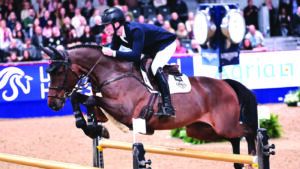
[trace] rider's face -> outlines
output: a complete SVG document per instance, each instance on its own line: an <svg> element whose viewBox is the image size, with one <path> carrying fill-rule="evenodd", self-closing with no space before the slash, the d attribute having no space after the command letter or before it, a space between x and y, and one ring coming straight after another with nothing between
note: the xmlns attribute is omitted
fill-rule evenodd
<svg viewBox="0 0 300 169"><path fill-rule="evenodd" d="M104 30L106 34L111 35L115 34L114 33L114 30L112 24L107 24L109 25L106 25ZM121 23L117 22L115 23L114 24L115 28L118 28L118 30L116 30L116 34L117 36L121 36L123 32L123 26L119 27L121 25L119 24Z"/></svg>
<svg viewBox="0 0 300 169"><path fill-rule="evenodd" d="M111 35L109 36L113 35L114 31L112 24L107 24L109 25L106 25L104 30L106 34Z"/></svg>

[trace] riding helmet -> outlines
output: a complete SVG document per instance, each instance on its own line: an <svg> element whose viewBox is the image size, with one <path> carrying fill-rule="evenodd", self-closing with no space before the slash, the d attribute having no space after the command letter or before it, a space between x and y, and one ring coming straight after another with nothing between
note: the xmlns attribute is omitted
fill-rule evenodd
<svg viewBox="0 0 300 169"><path fill-rule="evenodd" d="M111 24L113 24L117 22L118 22L122 25L125 21L125 17L124 14L121 9L120 9L116 7L111 7L113 8L106 9L103 14L102 17L102 24L104 25L113 23Z"/></svg>

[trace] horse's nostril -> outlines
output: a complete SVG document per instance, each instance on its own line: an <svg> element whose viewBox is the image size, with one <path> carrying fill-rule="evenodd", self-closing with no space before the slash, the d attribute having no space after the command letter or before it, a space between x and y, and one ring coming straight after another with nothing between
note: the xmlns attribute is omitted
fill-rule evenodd
<svg viewBox="0 0 300 169"><path fill-rule="evenodd" d="M57 111L58 109L57 105L53 103L50 103L49 106L51 109Z"/></svg>

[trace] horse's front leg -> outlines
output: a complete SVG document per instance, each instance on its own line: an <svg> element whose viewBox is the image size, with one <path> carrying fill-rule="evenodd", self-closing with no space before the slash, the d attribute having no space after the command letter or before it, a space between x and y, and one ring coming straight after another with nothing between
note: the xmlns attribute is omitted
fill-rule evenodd
<svg viewBox="0 0 300 169"><path fill-rule="evenodd" d="M71 103L76 122L76 127L79 128L86 128L87 124L80 107L80 104L84 101L82 100L86 100L85 95L82 94L77 92L76 92L72 93L72 94L70 98Z"/></svg>
<svg viewBox="0 0 300 169"><path fill-rule="evenodd" d="M98 136L106 138L110 137L109 136L108 130L103 126L98 124L98 122L107 121L106 117L102 114L104 118L101 119L101 116L99 116L99 113L103 113L100 108L99 108L95 106L88 105L90 106L85 105L87 109L87 117L88 121L87 123L80 108L80 104L83 104L89 97L80 93L74 92L71 96L71 102L74 114L76 121L76 127L82 129L86 135L92 138L96 138Z"/></svg>

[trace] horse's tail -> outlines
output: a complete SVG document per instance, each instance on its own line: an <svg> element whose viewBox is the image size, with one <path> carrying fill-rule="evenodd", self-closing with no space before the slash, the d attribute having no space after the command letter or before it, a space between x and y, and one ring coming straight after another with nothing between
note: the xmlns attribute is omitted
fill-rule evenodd
<svg viewBox="0 0 300 169"><path fill-rule="evenodd" d="M241 121L252 129L255 135L257 134L258 124L258 118L257 103L255 95L245 86L239 82L231 79L225 79L224 81L228 83L234 90L238 97L239 102L241 110L240 119Z"/></svg>

